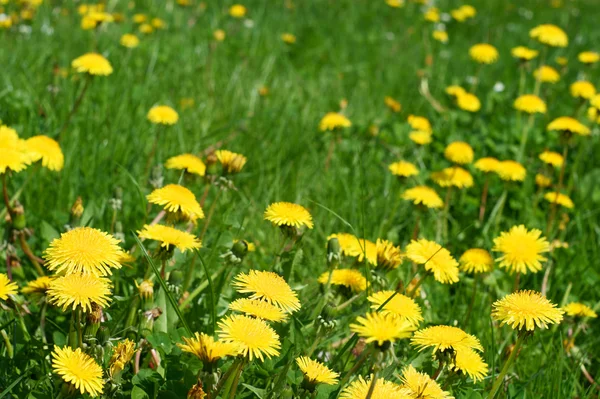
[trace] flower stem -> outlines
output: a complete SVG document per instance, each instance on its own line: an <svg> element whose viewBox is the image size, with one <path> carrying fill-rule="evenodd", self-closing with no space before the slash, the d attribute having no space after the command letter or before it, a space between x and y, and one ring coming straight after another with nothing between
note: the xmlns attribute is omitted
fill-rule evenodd
<svg viewBox="0 0 600 399"><path fill-rule="evenodd" d="M374 350L374 346L370 346L362 352L354 365L345 375L342 379L339 385L341 387L345 386L346 382L348 381L350 377L356 373L364 363L370 356Z"/></svg>
<svg viewBox="0 0 600 399"><path fill-rule="evenodd" d="M207 399L217 398L221 390L225 384L230 378L231 375L238 370L241 365L243 360L239 358L234 361L234 362L229 368L225 374L220 378L216 386L213 391L207 395Z"/></svg>
<svg viewBox="0 0 600 399"><path fill-rule="evenodd" d="M568 150L568 140L565 144L563 152L563 161L560 172L558 185L556 189L556 195L554 200L551 204L551 210L548 218L546 230L546 235L549 236L552 230L558 206L557 200L560 193L562 189L564 176L565 168L567 162Z"/></svg>
<svg viewBox="0 0 600 399"><path fill-rule="evenodd" d="M31 262L36 270L39 276L44 276L45 274L40 264L40 259L35 256L32 252L26 240L24 231L19 231L19 242L22 249L25 254Z"/></svg>
<svg viewBox="0 0 600 399"><path fill-rule="evenodd" d="M483 222L485 214L487 202L489 187L489 180L490 176L487 172L485 175L485 180L483 188L482 193L480 204L479 221Z"/></svg>
<svg viewBox="0 0 600 399"><path fill-rule="evenodd" d="M246 363L246 359L243 360L235 375L229 395L229 399L234 399L239 383L240 378Z"/></svg>
<svg viewBox="0 0 600 399"><path fill-rule="evenodd" d="M211 205L211 206L201 233L199 237L200 241L202 241L205 235L211 220L216 208L219 199L223 191L223 190L219 189L217 194Z"/></svg>
<svg viewBox="0 0 600 399"><path fill-rule="evenodd" d="M12 221L14 216L14 211L11 206L10 201L8 194L7 182L6 177L6 173L2 173L2 178L3 188L2 186L3 196L4 202L8 213L11 218Z"/></svg>
<svg viewBox="0 0 600 399"><path fill-rule="evenodd" d="M467 330L475 301L477 292L479 278L479 274L474 274L473 288L469 305L465 319L464 325Z"/></svg>
<svg viewBox="0 0 600 399"><path fill-rule="evenodd" d="M525 338L525 334L519 332L517 340L515 344L509 357L505 363L500 373L496 379L492 388L488 396L488 399L494 399L511 365L517 357L519 350Z"/></svg>
<svg viewBox="0 0 600 399"><path fill-rule="evenodd" d="M58 134L57 141L60 141L62 135L69 125L72 118L75 114L79 108L90 84L92 79L90 75L86 75L85 81L81 90L65 122L61 128Z"/></svg>

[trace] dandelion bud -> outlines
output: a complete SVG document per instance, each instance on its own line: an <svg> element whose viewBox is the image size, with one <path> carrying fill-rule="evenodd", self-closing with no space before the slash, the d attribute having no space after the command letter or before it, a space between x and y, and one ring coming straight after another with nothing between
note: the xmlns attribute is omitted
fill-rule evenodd
<svg viewBox="0 0 600 399"><path fill-rule="evenodd" d="M84 211L83 202L81 197L79 195L71 208L71 215L75 218L80 218L82 215Z"/></svg>
<svg viewBox="0 0 600 399"><path fill-rule="evenodd" d="M100 326L96 335L99 345L104 346L108 341L110 337L110 331L108 327L104 326Z"/></svg>
<svg viewBox="0 0 600 399"><path fill-rule="evenodd" d="M176 287L181 286L184 277L182 272L179 270L175 270L170 273L168 282L172 285Z"/></svg>
<svg viewBox="0 0 600 399"><path fill-rule="evenodd" d="M333 237L328 240L327 247L327 260L330 265L335 264L335 265L339 264L341 257L341 247L339 241L337 237Z"/></svg>
<svg viewBox="0 0 600 399"><path fill-rule="evenodd" d="M136 286L138 287L139 295L145 300L152 300L154 291L153 290L153 282L149 280L145 280L140 284L138 286L136 281Z"/></svg>
<svg viewBox="0 0 600 399"><path fill-rule="evenodd" d="M12 221L14 229L18 230L22 230L25 229L26 225L26 221L24 209L22 205L20 203L16 202L14 207L13 210L13 221Z"/></svg>
<svg viewBox="0 0 600 399"><path fill-rule="evenodd" d="M234 256L238 258L243 259L246 255L248 251L249 247L247 242L244 240L240 240L235 242L231 250Z"/></svg>

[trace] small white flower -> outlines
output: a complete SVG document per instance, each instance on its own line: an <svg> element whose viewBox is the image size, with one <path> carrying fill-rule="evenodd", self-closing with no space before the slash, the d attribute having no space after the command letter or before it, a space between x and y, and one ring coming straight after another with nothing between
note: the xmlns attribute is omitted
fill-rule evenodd
<svg viewBox="0 0 600 399"><path fill-rule="evenodd" d="M496 82L493 87L494 91L500 93L498 92L503 92L505 89L505 85L501 82Z"/></svg>
<svg viewBox="0 0 600 399"><path fill-rule="evenodd" d="M440 20L443 22L447 22L451 21L452 18L450 14L446 13L442 13L441 15L440 13Z"/></svg>
<svg viewBox="0 0 600 399"><path fill-rule="evenodd" d="M249 29L254 27L254 21L250 19L246 19L245 21L244 19L244 26Z"/></svg>

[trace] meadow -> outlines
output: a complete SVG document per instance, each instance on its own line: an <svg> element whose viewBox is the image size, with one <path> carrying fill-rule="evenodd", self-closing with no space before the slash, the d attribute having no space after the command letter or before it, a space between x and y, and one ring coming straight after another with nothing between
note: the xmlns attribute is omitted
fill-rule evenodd
<svg viewBox="0 0 600 399"><path fill-rule="evenodd" d="M3 193L0 218L0 398L282 398L359 399L598 398L600 391L599 289L600 127L598 6L592 1L439 0L117 1L0 0L0 171Z"/></svg>

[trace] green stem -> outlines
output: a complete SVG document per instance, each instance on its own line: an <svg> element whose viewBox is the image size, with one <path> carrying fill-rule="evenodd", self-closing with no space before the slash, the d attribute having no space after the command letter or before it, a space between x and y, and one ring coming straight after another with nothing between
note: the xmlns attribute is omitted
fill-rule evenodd
<svg viewBox="0 0 600 399"><path fill-rule="evenodd" d="M193 300L209 286L209 281L208 279L204 281L190 293L188 297L179 305L179 309L182 310ZM229 265L225 264L223 266L210 276L210 281L216 280L220 274L224 272Z"/></svg>
<svg viewBox="0 0 600 399"><path fill-rule="evenodd" d="M91 75L87 75L83 86L65 122L61 128L58 134L57 141L60 141L62 135L69 125L72 118L75 114L79 108L90 84L92 79Z"/></svg>
<svg viewBox="0 0 600 399"><path fill-rule="evenodd" d="M216 208L216 206L221 195L223 191L222 189L219 189L217 194L211 206L201 233L199 237L200 241L202 241L205 235L211 220Z"/></svg>
<svg viewBox="0 0 600 399"><path fill-rule="evenodd" d="M0 330L0 335L2 335L5 345L7 350L8 358L12 359L14 356L14 349L11 342L10 343L10 338L6 332L5 330Z"/></svg>
<svg viewBox="0 0 600 399"><path fill-rule="evenodd" d="M352 368L345 374L341 381L339 385L340 387L344 387L350 377L356 373L364 363L374 350L374 346L370 345L367 349L363 350L363 351Z"/></svg>
<svg viewBox="0 0 600 399"><path fill-rule="evenodd" d="M232 383L232 386L229 395L229 399L234 399L236 394L239 383L240 378L247 360L245 358L235 374L235 377Z"/></svg>
<svg viewBox="0 0 600 399"><path fill-rule="evenodd" d="M207 395L207 399L213 399L217 398L220 392L223 387L229 380L231 375L238 370L242 363L244 359L238 358L234 362L229 368L225 374L220 378L216 386L213 391Z"/></svg>
<svg viewBox="0 0 600 399"><path fill-rule="evenodd" d="M474 276L473 288L469 305L465 319L464 327L468 329L468 327L470 319L474 305L475 302L478 285L479 278L479 274L476 273Z"/></svg>
<svg viewBox="0 0 600 399"><path fill-rule="evenodd" d="M510 367L516 358L518 354L520 348L524 340L526 334L519 332L517 340L515 344L509 357L505 363L500 373L496 379L492 388L488 396L488 399L494 399Z"/></svg>
<svg viewBox="0 0 600 399"><path fill-rule="evenodd" d="M371 399L374 392L377 381L377 374L376 370L374 370L371 377L372 379L370 384L369 389L365 398L366 399Z"/></svg>
<svg viewBox="0 0 600 399"><path fill-rule="evenodd" d="M78 347L83 349L83 342L82 321L82 315L83 311L79 306L77 309L77 319L76 323L77 329L78 343Z"/></svg>
<svg viewBox="0 0 600 399"><path fill-rule="evenodd" d="M418 291L419 288L425 279L429 274L430 273L428 273L418 280L416 284L410 292L407 292L407 296L411 298L415 298L414 297ZM410 280L408 283L410 284Z"/></svg>

